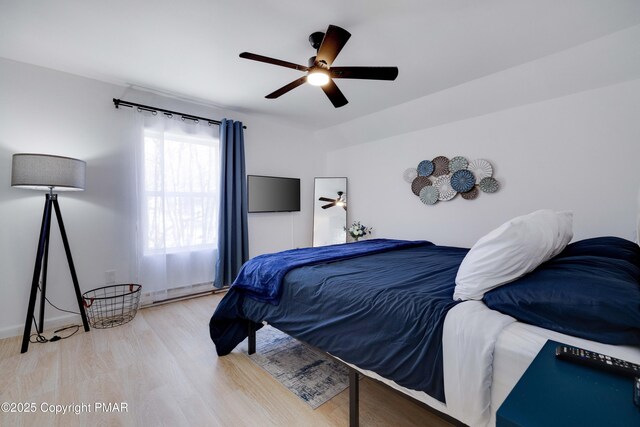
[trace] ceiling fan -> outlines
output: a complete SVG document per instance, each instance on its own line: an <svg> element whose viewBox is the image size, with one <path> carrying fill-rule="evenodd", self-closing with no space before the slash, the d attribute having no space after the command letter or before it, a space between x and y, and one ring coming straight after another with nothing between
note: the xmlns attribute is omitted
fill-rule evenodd
<svg viewBox="0 0 640 427"><path fill-rule="evenodd" d="M340 191L337 192L338 196L336 199L332 199L324 197L321 197L317 200L321 201L328 202L331 202L327 204L322 206L322 209L327 209L336 206L341 206L346 212L347 208L346 197L344 196L344 192Z"/></svg>
<svg viewBox="0 0 640 427"><path fill-rule="evenodd" d="M349 102L332 79L338 78L383 80L395 80L398 74L398 67L361 66L345 67L331 67L333 62L350 37L349 32L335 25L329 25L326 33L316 32L309 36L309 41L313 48L317 50L317 55L308 59L308 66L304 66L285 61L243 51L239 56L243 58L299 70L308 74L267 95L266 98L275 99L306 82L312 85L320 86L336 109L345 105Z"/></svg>

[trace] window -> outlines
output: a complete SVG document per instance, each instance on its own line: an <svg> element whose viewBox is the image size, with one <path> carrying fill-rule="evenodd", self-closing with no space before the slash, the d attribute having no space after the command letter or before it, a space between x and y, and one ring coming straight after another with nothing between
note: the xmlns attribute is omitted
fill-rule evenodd
<svg viewBox="0 0 640 427"><path fill-rule="evenodd" d="M149 255L161 252L176 252L215 248L217 244L218 218L217 212L219 172L219 143L216 137L209 137L174 134L145 129L143 154L144 158L143 186L144 192L142 199L143 241L144 253Z"/></svg>

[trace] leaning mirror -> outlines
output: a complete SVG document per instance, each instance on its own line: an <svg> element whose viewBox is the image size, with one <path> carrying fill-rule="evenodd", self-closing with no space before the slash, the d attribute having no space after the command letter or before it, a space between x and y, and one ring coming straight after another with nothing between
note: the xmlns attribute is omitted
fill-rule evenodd
<svg viewBox="0 0 640 427"><path fill-rule="evenodd" d="M314 214L313 247L342 243L346 243L347 200L347 178L343 177L322 177L320 178L315 178L314 203Z"/></svg>

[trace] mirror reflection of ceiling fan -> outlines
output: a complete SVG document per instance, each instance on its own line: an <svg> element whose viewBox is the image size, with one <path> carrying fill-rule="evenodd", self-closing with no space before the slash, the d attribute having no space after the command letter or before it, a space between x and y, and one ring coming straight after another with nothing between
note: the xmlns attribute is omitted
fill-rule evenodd
<svg viewBox="0 0 640 427"><path fill-rule="evenodd" d="M347 206L346 197L342 191L338 191L337 193L338 197L336 199L332 199L325 197L321 197L317 200L320 200L318 201L331 202L327 204L322 206L322 209L327 209L336 206L341 206L346 212Z"/></svg>

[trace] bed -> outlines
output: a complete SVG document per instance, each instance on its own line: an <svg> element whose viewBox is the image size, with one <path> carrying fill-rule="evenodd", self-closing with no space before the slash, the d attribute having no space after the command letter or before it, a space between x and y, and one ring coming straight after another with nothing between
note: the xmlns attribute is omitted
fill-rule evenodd
<svg viewBox="0 0 640 427"><path fill-rule="evenodd" d="M495 412L548 338L640 363L640 248L625 239L608 237L573 243L523 277L489 292L480 300L456 301L453 297L457 272L470 249L434 245L425 241L411 242L380 239L331 247L286 251L275 257L267 255L262 267L249 266L218 306L210 322L210 331L219 355L227 354L244 338L253 334L265 322L341 360L355 371L378 380L462 424L473 426L495 425ZM580 311L586 303L591 319L557 320L573 309ZM590 280L597 284L595 293L576 289ZM549 295L538 301L535 293L547 286ZM568 283L562 292L558 292L557 280ZM567 295L581 294L572 300L567 310ZM278 285L265 289L263 284L274 280ZM596 289L602 281L607 289Z"/></svg>

